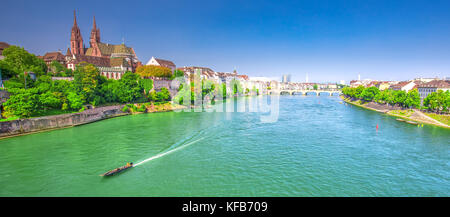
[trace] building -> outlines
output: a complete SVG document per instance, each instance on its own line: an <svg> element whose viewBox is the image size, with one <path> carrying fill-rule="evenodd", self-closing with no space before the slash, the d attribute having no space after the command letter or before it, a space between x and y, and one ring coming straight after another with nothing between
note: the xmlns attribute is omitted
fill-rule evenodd
<svg viewBox="0 0 450 217"><path fill-rule="evenodd" d="M164 67L169 68L174 72L176 68L176 66L173 62L168 60L158 59L154 57L152 57L147 63L146 65L152 65Z"/></svg>
<svg viewBox="0 0 450 217"><path fill-rule="evenodd" d="M433 92L437 92L439 90L443 90L444 92L448 90L450 90L450 81L446 80L431 80L433 81L421 83L418 87L419 94L422 100L423 99L427 97L427 96Z"/></svg>
<svg viewBox="0 0 450 217"><path fill-rule="evenodd" d="M327 88L330 89L337 89L338 88L337 85L338 84L328 83Z"/></svg>
<svg viewBox="0 0 450 217"><path fill-rule="evenodd" d="M417 89L418 85L424 83L420 81L402 81L392 85L391 84L389 88L393 90L401 90L407 92L413 89Z"/></svg>
<svg viewBox="0 0 450 217"><path fill-rule="evenodd" d="M3 50L9 47L10 45L8 43L4 42L0 42L0 60L4 59L4 56L1 54L3 54Z"/></svg>
<svg viewBox="0 0 450 217"><path fill-rule="evenodd" d="M117 45L102 43L100 39L100 30L96 25L95 16L93 19L93 28L92 28L89 42L90 46L89 48L85 48L80 30L77 24L75 11L74 13L74 23L71 31L70 48L68 49L65 57L67 68L74 70L76 65L83 62L89 63L95 65L100 71L100 73L108 78L116 79L120 79L126 71L130 71L134 72L137 67L141 64L136 55L133 48L127 47L124 43Z"/></svg>
<svg viewBox="0 0 450 217"><path fill-rule="evenodd" d="M414 81L428 82L439 79L437 78L415 78Z"/></svg>
<svg viewBox="0 0 450 217"><path fill-rule="evenodd" d="M218 73L214 72L215 71L211 69L206 67L191 66L189 67L184 67L178 68L178 70L183 71L186 81L189 82L194 79L194 75L198 73L199 74L201 79L208 79L212 77L214 77L214 75L218 75ZM216 82L220 83L220 79Z"/></svg>
<svg viewBox="0 0 450 217"><path fill-rule="evenodd" d="M401 89L409 83L408 81L402 81L395 84L391 85L390 85L389 89L396 90L403 90Z"/></svg>
<svg viewBox="0 0 450 217"><path fill-rule="evenodd" d="M291 75L287 74L288 75L283 75L282 78L282 82L284 83L291 82Z"/></svg>
<svg viewBox="0 0 450 217"><path fill-rule="evenodd" d="M59 52L48 52L43 56L39 56L37 57L43 59L47 66L48 67L50 67L50 64L54 61L58 62L63 65L65 66L66 64L65 55L58 51Z"/></svg>
<svg viewBox="0 0 450 217"><path fill-rule="evenodd" d="M350 87L353 87L351 88L356 87L357 87L363 84L362 83L362 82L358 80L351 80L350 83Z"/></svg>
<svg viewBox="0 0 450 217"><path fill-rule="evenodd" d="M389 88L390 86L389 82L383 81L380 82L375 86L381 91Z"/></svg>
<svg viewBox="0 0 450 217"><path fill-rule="evenodd" d="M366 87L375 87L381 82L377 81L371 81L364 86Z"/></svg>

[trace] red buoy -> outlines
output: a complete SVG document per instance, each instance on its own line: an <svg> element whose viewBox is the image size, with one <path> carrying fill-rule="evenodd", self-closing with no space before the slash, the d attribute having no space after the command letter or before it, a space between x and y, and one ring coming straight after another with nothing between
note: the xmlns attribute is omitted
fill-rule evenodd
<svg viewBox="0 0 450 217"><path fill-rule="evenodd" d="M378 131L378 125L377 123L376 128Z"/></svg>

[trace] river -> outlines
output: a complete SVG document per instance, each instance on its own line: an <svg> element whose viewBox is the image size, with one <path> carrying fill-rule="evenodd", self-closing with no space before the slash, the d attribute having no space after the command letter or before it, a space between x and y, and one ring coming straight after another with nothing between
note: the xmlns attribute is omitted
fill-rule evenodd
<svg viewBox="0 0 450 217"><path fill-rule="evenodd" d="M279 112L276 122L261 123L262 112L173 112L142 114L119 117L81 126L4 139L0 140L0 196L450 196L450 130L431 126L418 127L397 121L392 117L357 107L338 103L342 100L335 96L280 96L279 101ZM130 161L141 164L116 176L104 178L98 175ZM247 100L258 101L265 100L267 96L233 99L226 103L243 103Z"/></svg>

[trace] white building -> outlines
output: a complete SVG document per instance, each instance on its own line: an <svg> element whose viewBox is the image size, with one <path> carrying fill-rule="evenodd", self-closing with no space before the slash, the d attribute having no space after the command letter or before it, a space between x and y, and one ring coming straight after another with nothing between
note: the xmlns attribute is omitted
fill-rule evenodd
<svg viewBox="0 0 450 217"><path fill-rule="evenodd" d="M160 59L153 57L147 62L146 66L147 65L153 65L165 67L169 68L173 71L172 72L176 69L176 66L172 61Z"/></svg>
<svg viewBox="0 0 450 217"><path fill-rule="evenodd" d="M450 81L440 80L432 80L432 81L425 83L423 83L418 86L418 90L421 98L423 99L433 92L437 92L439 90L443 90L445 93L445 91L450 90Z"/></svg>
<svg viewBox="0 0 450 217"><path fill-rule="evenodd" d="M429 82L434 80L438 80L438 78L416 78L413 80L418 81L425 82Z"/></svg>

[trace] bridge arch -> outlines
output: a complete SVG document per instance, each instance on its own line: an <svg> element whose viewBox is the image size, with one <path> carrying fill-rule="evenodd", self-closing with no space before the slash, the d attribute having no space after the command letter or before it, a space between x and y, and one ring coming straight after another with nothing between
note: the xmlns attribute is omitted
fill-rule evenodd
<svg viewBox="0 0 450 217"><path fill-rule="evenodd" d="M318 96L330 96L332 95L328 92L324 91L318 91Z"/></svg>
<svg viewBox="0 0 450 217"><path fill-rule="evenodd" d="M318 93L315 91L308 91L304 94L307 96L312 96L313 95L318 96Z"/></svg>
<svg viewBox="0 0 450 217"><path fill-rule="evenodd" d="M330 96L338 96L341 94L338 92L332 92L331 91Z"/></svg>

